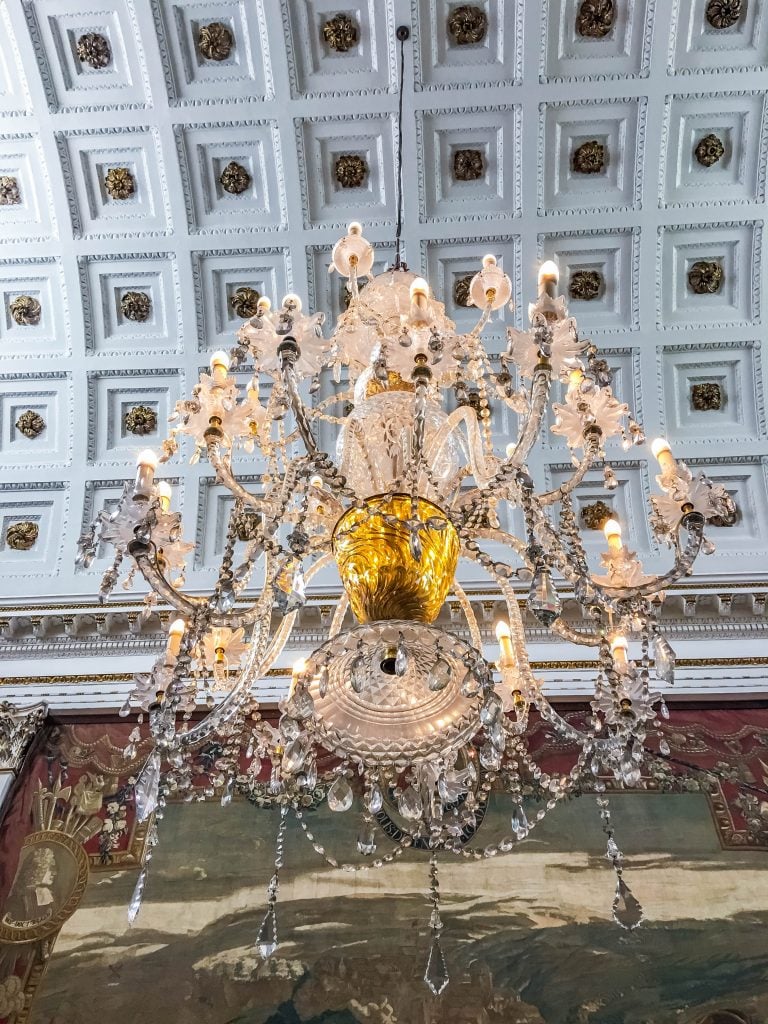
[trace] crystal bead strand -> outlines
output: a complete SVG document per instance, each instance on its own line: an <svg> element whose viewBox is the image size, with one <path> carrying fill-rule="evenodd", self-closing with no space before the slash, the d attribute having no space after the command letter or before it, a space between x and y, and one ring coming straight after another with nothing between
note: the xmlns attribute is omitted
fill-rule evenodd
<svg viewBox="0 0 768 1024"><path fill-rule="evenodd" d="M440 896L437 861L437 857L434 852L430 858L430 900L432 907L430 918L431 942L424 977L424 981L435 996L439 996L449 984L449 978L446 962L440 942L440 936L443 926L440 914Z"/></svg>
<svg viewBox="0 0 768 1024"><path fill-rule="evenodd" d="M610 812L609 803L606 797L597 797L597 804L600 810L603 830L607 837L606 857L611 863L617 878L616 890L612 906L613 917L617 924L624 929L630 931L636 928L642 923L644 915L642 907L625 882L623 876L623 855L616 842Z"/></svg>
<svg viewBox="0 0 768 1024"><path fill-rule="evenodd" d="M274 864L274 872L270 880L267 891L268 900L266 913L258 932L256 942L260 954L265 961L275 952L278 944L276 914L275 910L279 888L279 873L284 863L283 859L285 830L287 821L288 806L283 804L280 810L281 816L276 839L276 852Z"/></svg>

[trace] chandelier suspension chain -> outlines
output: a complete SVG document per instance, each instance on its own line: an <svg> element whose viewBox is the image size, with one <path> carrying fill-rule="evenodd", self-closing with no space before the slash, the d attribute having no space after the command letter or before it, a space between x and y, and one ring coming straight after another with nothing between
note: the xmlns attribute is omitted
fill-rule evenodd
<svg viewBox="0 0 768 1024"><path fill-rule="evenodd" d="M396 37L400 44L398 101L397 144L396 175L396 201L397 205L395 243L395 255L394 270L406 269L401 259L401 239L403 219L403 111L405 57L404 53L405 43L410 38L410 31L407 26L400 26L397 30Z"/></svg>

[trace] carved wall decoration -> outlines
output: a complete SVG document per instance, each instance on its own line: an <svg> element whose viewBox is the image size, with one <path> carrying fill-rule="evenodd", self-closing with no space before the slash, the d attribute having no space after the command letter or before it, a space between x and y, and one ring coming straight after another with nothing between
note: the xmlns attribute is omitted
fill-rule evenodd
<svg viewBox="0 0 768 1024"><path fill-rule="evenodd" d="M120 306L123 316L132 321L139 322L144 322L148 320L151 310L151 301L150 297L147 293L138 291L128 291L122 295L120 302Z"/></svg>
<svg viewBox="0 0 768 1024"><path fill-rule="evenodd" d="M138 405L127 410L124 416L124 425L127 432L137 435L144 435L152 433L157 429L157 415L155 410L148 406L144 405Z"/></svg>
<svg viewBox="0 0 768 1024"><path fill-rule="evenodd" d="M474 276L471 274L467 274L455 279L453 285L453 300L456 305L462 307L466 307L470 296L470 286Z"/></svg>
<svg viewBox="0 0 768 1024"><path fill-rule="evenodd" d="M39 527L37 523L30 521L22 521L11 524L6 531L6 545L14 550L23 551L30 550L37 541L39 533Z"/></svg>
<svg viewBox="0 0 768 1024"><path fill-rule="evenodd" d="M461 149L454 152L453 167L453 174L455 179L461 181L473 181L482 178L484 173L484 159L482 151L475 149Z"/></svg>
<svg viewBox="0 0 768 1024"><path fill-rule="evenodd" d="M9 310L14 321L21 326L33 326L39 324L42 310L40 302L32 296L26 295L21 295L14 299L9 306Z"/></svg>
<svg viewBox="0 0 768 1024"><path fill-rule="evenodd" d="M718 410L722 408L724 397L721 386L716 382L704 382L691 385L691 404L693 409L697 411L703 411Z"/></svg>
<svg viewBox="0 0 768 1024"><path fill-rule="evenodd" d="M107 193L113 200L125 200L131 197L135 192L136 187L134 178L129 169L125 167L113 167L108 170L104 182Z"/></svg>
<svg viewBox="0 0 768 1024"><path fill-rule="evenodd" d="M21 203L21 194L17 179L15 177L3 174L0 178L0 205L15 205Z"/></svg>
<svg viewBox="0 0 768 1024"><path fill-rule="evenodd" d="M461 5L452 11L448 20L448 30L453 39L455 44L460 46L480 43L485 37L488 27L487 13L482 8L472 5Z"/></svg>
<svg viewBox="0 0 768 1024"><path fill-rule="evenodd" d="M102 69L107 67L111 60L111 51L108 41L103 35L96 33L85 33L77 39L77 52L78 58L82 63L87 64L94 69Z"/></svg>
<svg viewBox="0 0 768 1024"><path fill-rule="evenodd" d="M331 50L344 54L357 45L359 33L357 23L348 14L339 14L325 22L322 28L322 37Z"/></svg>
<svg viewBox="0 0 768 1024"><path fill-rule="evenodd" d="M613 517L613 511L606 503L601 500L582 506L580 510L580 516L585 527L590 530L597 531L602 530L607 520Z"/></svg>
<svg viewBox="0 0 768 1024"><path fill-rule="evenodd" d="M356 154L342 154L335 160L334 173L336 179L343 188L356 188L362 186L368 173L368 166L364 159Z"/></svg>
<svg viewBox="0 0 768 1024"><path fill-rule="evenodd" d="M246 168L235 161L230 161L223 170L220 176L220 182L224 190L231 194L237 195L241 194L247 190L251 183L251 176Z"/></svg>
<svg viewBox="0 0 768 1024"><path fill-rule="evenodd" d="M709 0L705 12L706 21L714 28L719 30L732 27L739 21L746 6L743 0Z"/></svg>
<svg viewBox="0 0 768 1024"><path fill-rule="evenodd" d="M258 529L261 519L260 515L252 510L244 509L237 514L233 515L233 526L237 539L242 542L246 542L257 539L258 534Z"/></svg>
<svg viewBox="0 0 768 1024"><path fill-rule="evenodd" d="M34 439L40 435L45 429L46 425L42 416L33 410L27 410L21 413L15 424L16 429L25 436L30 439Z"/></svg>
<svg viewBox="0 0 768 1024"><path fill-rule="evenodd" d="M718 162L723 156L725 151L723 143L717 135L710 133L703 137L697 144L694 151L695 158L701 166L709 167Z"/></svg>
<svg viewBox="0 0 768 1024"><path fill-rule="evenodd" d="M616 12L613 0L582 0L576 19L576 31L581 37L596 38L603 38L610 32L615 22Z"/></svg>
<svg viewBox="0 0 768 1024"><path fill-rule="evenodd" d="M256 315L260 296L256 290L248 286L240 286L230 298L230 305L237 316L243 319L247 319Z"/></svg>
<svg viewBox="0 0 768 1024"><path fill-rule="evenodd" d="M571 275L569 283L569 293L571 298L584 301L590 301L598 297L603 286L603 279L600 273L594 270L580 270Z"/></svg>
<svg viewBox="0 0 768 1024"><path fill-rule="evenodd" d="M201 26L198 33L198 49L207 60L222 61L228 58L234 46L234 38L229 27L221 22L214 22Z"/></svg>
<svg viewBox="0 0 768 1024"><path fill-rule="evenodd" d="M694 263L688 272L688 281L691 291L697 294L716 294L720 289L724 279L724 273L721 264L715 261L700 260Z"/></svg>
<svg viewBox="0 0 768 1024"><path fill-rule="evenodd" d="M583 174L594 174L602 172L606 163L605 146L597 140L591 140L582 144L572 152L572 168L575 172Z"/></svg>

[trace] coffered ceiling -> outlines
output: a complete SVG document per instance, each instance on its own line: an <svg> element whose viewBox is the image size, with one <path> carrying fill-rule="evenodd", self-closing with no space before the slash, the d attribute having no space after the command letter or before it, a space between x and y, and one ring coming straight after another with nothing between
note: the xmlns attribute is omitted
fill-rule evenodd
<svg viewBox="0 0 768 1024"><path fill-rule="evenodd" d="M290 289L333 318L345 301L338 277L327 274L331 246L350 220L362 220L383 266L392 254L399 24L412 28L405 50L404 155L406 260L427 275L460 327L473 322L460 300L462 281L492 251L513 279L516 309L506 320L521 327L541 259L556 258L579 325L608 352L619 395L639 412L649 437L662 432L691 467L704 466L734 494L740 515L736 526L712 529L718 552L698 563L699 578L724 594L768 587L768 472L762 354L763 248L767 135L768 7L757 0L478 0L468 15L455 0L175 0L5 0L0 6L0 575L9 621L40 609L15 636L39 641L44 609L92 601L106 557L78 576L73 567L77 537L97 510L114 503L141 447L158 446L174 401L191 388L212 350L229 346L252 289L277 301ZM228 505L205 462L188 467L185 453L164 467L199 552L186 578L192 588L205 588L224 534ZM650 572L668 564L645 523L654 470L617 447L613 458L620 488L607 499L597 472L577 495L582 506L609 499ZM556 482L569 471L568 450L550 434L535 469L542 481ZM586 547L596 554L602 534L592 532ZM766 623L758 592L756 622Z"/></svg>

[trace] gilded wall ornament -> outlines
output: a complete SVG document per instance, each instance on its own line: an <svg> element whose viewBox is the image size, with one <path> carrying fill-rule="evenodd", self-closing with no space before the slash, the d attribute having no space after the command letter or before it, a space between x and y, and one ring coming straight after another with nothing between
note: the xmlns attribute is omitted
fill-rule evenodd
<svg viewBox="0 0 768 1024"><path fill-rule="evenodd" d="M359 33L357 24L349 15L341 13L325 22L322 28L322 35L323 39L330 49L340 53L345 53L357 45Z"/></svg>
<svg viewBox="0 0 768 1024"><path fill-rule="evenodd" d="M108 66L111 60L111 51L107 38L98 33L85 33L77 39L77 54L80 61L95 69L102 69Z"/></svg>
<svg viewBox="0 0 768 1024"><path fill-rule="evenodd" d="M40 302L32 296L26 295L19 295L9 304L9 310L14 321L21 326L27 326L36 325L40 322L42 309Z"/></svg>
<svg viewBox="0 0 768 1024"><path fill-rule="evenodd" d="M148 406L140 404L133 407L127 410L124 416L124 425L126 431L135 435L145 435L155 432L157 425L157 415L155 410Z"/></svg>
<svg viewBox="0 0 768 1024"><path fill-rule="evenodd" d="M454 304L460 307L467 307L470 294L470 288L474 275L467 274L455 279L453 285L452 293Z"/></svg>
<svg viewBox="0 0 768 1024"><path fill-rule="evenodd" d="M6 542L7 546L15 550L23 551L30 550L34 545L37 540L39 533L39 527L37 523L30 521L15 522L6 529Z"/></svg>
<svg viewBox="0 0 768 1024"><path fill-rule="evenodd" d="M29 439L33 439L39 436L45 429L46 425L42 416L33 410L27 410L21 413L15 424L17 430Z"/></svg>
<svg viewBox="0 0 768 1024"><path fill-rule="evenodd" d="M472 5L461 5L451 12L448 22L448 30L456 45L468 45L480 43L484 39L487 32L488 24L487 14L482 8Z"/></svg>
<svg viewBox="0 0 768 1024"><path fill-rule="evenodd" d="M694 263L688 271L688 281L690 290L697 294L713 294L719 291L725 278L722 266L716 261L701 260Z"/></svg>
<svg viewBox="0 0 768 1024"><path fill-rule="evenodd" d="M235 161L231 161L223 170L219 179L223 189L230 194L238 195L246 191L251 183L251 177L247 169Z"/></svg>
<svg viewBox="0 0 768 1024"><path fill-rule="evenodd" d="M603 38L610 32L615 22L616 12L613 0L582 0L576 19L576 31L581 37L596 38Z"/></svg>
<svg viewBox="0 0 768 1024"><path fill-rule="evenodd" d="M258 538L261 521L261 516L252 510L248 509L244 509L233 515L233 526L235 535L239 541L244 542L254 541Z"/></svg>
<svg viewBox="0 0 768 1024"><path fill-rule="evenodd" d="M746 6L741 0L709 0L705 12L706 21L714 28L719 30L731 27L738 22Z"/></svg>
<svg viewBox="0 0 768 1024"><path fill-rule="evenodd" d="M584 525L587 529L597 531L602 530L607 520L613 517L613 511L606 503L601 500L582 506L580 512L581 518Z"/></svg>
<svg viewBox="0 0 768 1024"><path fill-rule="evenodd" d="M243 319L251 318L256 315L260 296L256 290L248 286L240 286L230 298L230 305L237 316Z"/></svg>
<svg viewBox="0 0 768 1024"><path fill-rule="evenodd" d="M123 200L127 199L135 193L135 181L129 169L125 167L115 167L109 169L106 175L104 183L107 192L112 199L117 200Z"/></svg>
<svg viewBox="0 0 768 1024"><path fill-rule="evenodd" d="M598 297L603 284L603 278L599 272L592 270L580 270L571 275L569 283L569 293L571 298L584 301L590 301Z"/></svg>
<svg viewBox="0 0 768 1024"><path fill-rule="evenodd" d="M461 181L473 181L482 178L484 173L484 160L482 151L474 149L461 149L454 152L453 167L453 174L455 179Z"/></svg>
<svg viewBox="0 0 768 1024"><path fill-rule="evenodd" d="M702 382L691 385L691 404L693 409L697 411L708 411L721 409L723 402L723 395L721 387L717 382Z"/></svg>
<svg viewBox="0 0 768 1024"><path fill-rule="evenodd" d="M592 174L601 173L605 167L606 155L604 145L597 140L590 140L583 143L572 152L572 169L576 172L583 174Z"/></svg>
<svg viewBox="0 0 768 1024"><path fill-rule="evenodd" d="M126 319L137 322L145 322L149 318L151 310L151 301L150 297L147 293L138 291L128 291L121 296L120 303L121 312Z"/></svg>
<svg viewBox="0 0 768 1024"><path fill-rule="evenodd" d="M725 150L722 142L718 136L710 133L702 138L695 147L694 154L697 161L702 165L706 167L710 167L720 160L724 154Z"/></svg>
<svg viewBox="0 0 768 1024"><path fill-rule="evenodd" d="M198 36L198 49L207 60L222 61L228 58L234 46L234 37L229 27L221 22L213 22L199 27Z"/></svg>
<svg viewBox="0 0 768 1024"><path fill-rule="evenodd" d="M21 198L20 189L16 178L8 175L2 175L0 178L0 205L15 205L21 203Z"/></svg>
<svg viewBox="0 0 768 1024"><path fill-rule="evenodd" d="M368 173L368 167L366 161L357 154L342 154L335 160L334 173L336 179L343 188L354 188L361 187Z"/></svg>

